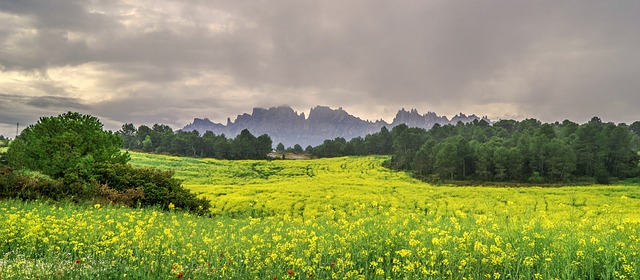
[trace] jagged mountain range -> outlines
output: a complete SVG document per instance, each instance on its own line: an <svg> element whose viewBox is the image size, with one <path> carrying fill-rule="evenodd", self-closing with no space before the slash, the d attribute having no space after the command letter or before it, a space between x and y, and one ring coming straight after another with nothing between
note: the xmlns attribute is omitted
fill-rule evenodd
<svg viewBox="0 0 640 280"><path fill-rule="evenodd" d="M444 116L439 116L432 112L421 115L415 108L407 112L404 108L399 110L391 123L380 120L374 122L361 119L350 114L341 108L335 109L324 106L317 106L311 109L308 117L303 113L298 113L288 106L280 106L267 109L261 108L254 108L252 113L239 115L233 122L229 117L226 124L215 123L206 118L195 118L193 123L187 125L181 130L186 131L198 130L201 134L210 131L216 134L224 134L228 137L235 137L244 129L248 129L254 135L268 134L272 138L274 146L278 143L283 143L287 148L299 143L303 148L308 145L315 146L321 144L324 140L342 137L348 140L359 136L363 137L369 134L377 132L384 126L390 129L400 124L405 124L410 127L416 127L429 129L437 123L441 125L471 122L482 119L491 122L487 117L480 118L475 115L468 116L461 113L450 119Z"/></svg>

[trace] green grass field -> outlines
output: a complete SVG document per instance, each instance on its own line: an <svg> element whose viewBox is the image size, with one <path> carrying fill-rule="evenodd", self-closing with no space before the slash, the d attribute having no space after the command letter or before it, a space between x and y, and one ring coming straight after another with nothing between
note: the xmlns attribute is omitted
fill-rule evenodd
<svg viewBox="0 0 640 280"><path fill-rule="evenodd" d="M314 160L286 161L226 161L170 157L132 153L133 166L173 169L186 186L212 199L214 218L198 217L178 212L164 212L152 209L135 210L102 205L92 207L71 205L52 205L39 202L0 201L0 217L6 224L0 231L0 268L2 279L172 279L179 278L202 279L218 278L233 279L635 279L640 278L640 188L635 186L601 186L546 188L539 187L517 188L432 186L415 180L403 173L391 171L380 167L386 157L354 157Z"/></svg>

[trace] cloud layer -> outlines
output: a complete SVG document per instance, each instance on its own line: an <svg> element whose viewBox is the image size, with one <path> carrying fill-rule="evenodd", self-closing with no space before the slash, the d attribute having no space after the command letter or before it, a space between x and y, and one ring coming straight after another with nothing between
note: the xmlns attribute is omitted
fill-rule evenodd
<svg viewBox="0 0 640 280"><path fill-rule="evenodd" d="M264 1L144 1L9 0L0 2L0 63L0 134L13 135L16 122L33 123L38 117L73 110L100 116L109 129L117 129L123 122L146 123L163 122L179 128L197 116L221 121L259 106L264 107L288 104L301 111L316 105L341 107L363 118L392 118L396 110L403 107L449 115L462 111L496 119L533 117L546 121L570 119L581 123L597 115L606 121L625 122L640 120L640 82L636 77L640 70L640 32L640 2L572 1L568 2L546 1L513 2L495 1L303 1L286 0Z"/></svg>

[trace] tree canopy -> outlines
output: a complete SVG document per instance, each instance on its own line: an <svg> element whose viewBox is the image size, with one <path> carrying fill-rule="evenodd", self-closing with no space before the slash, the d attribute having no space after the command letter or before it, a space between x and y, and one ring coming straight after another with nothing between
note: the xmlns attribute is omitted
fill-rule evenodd
<svg viewBox="0 0 640 280"><path fill-rule="evenodd" d="M120 136L124 144L124 148L129 150L181 156L204 157L223 159L266 159L268 153L272 151L272 140L268 135L264 134L256 137L246 129L240 132L236 138L229 139L224 134L218 135L208 131L202 135L197 131L173 131L168 125L156 124L151 127L145 125L141 125L136 129L133 124L124 124L121 129L116 134Z"/></svg>
<svg viewBox="0 0 640 280"><path fill-rule="evenodd" d="M342 138L327 140L322 144L309 150L312 154L319 157L378 154L388 154L392 156L386 166L400 170L411 171L414 176L429 180L456 180L482 182L518 182L547 183L580 181L606 183L613 178L621 179L638 176L640 172L638 165L640 144L640 122L635 122L630 126L623 124L604 123L599 118L595 117L585 124L579 124L566 120L561 123L543 123L534 119L527 119L522 121L504 120L491 124L481 120L465 124L459 123L455 125L435 126L429 130L399 125L393 128L391 132L383 128L380 132L347 141Z"/></svg>
<svg viewBox="0 0 640 280"><path fill-rule="evenodd" d="M87 168L96 163L126 163L129 158L128 154L120 151L122 144L121 138L109 131L103 130L103 124L95 117L74 112L69 112L61 115L49 117L43 117L35 124L28 126L10 145L7 156L9 164L15 168L23 168L41 172L54 178L59 178L72 171Z"/></svg>

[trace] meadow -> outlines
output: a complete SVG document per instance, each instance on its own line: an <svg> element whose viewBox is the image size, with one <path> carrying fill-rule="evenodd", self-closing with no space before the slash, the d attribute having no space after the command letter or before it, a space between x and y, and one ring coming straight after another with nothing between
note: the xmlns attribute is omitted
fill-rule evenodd
<svg viewBox="0 0 640 280"><path fill-rule="evenodd" d="M84 206L38 202L0 201L0 219L6 223L0 230L0 270L2 279L124 279L224 278L231 279L639 279L640 186L521 187L483 187L433 186L416 180L404 173L392 171L381 167L387 157L352 157L291 161L228 161L187 158L132 153L131 163L137 167L151 167L174 170L186 187L212 200L212 217L197 217L177 211L167 212L151 209L129 209L106 205Z"/></svg>

